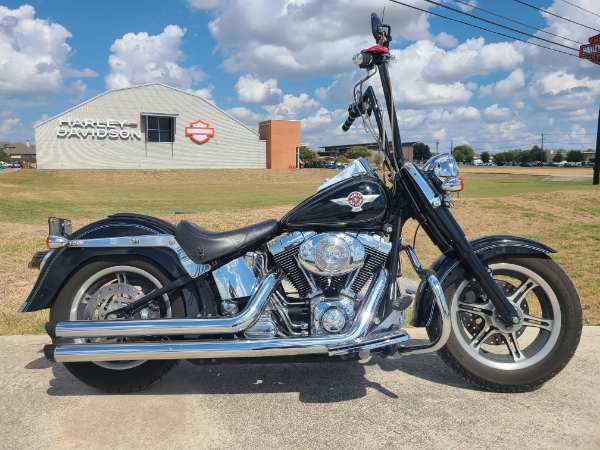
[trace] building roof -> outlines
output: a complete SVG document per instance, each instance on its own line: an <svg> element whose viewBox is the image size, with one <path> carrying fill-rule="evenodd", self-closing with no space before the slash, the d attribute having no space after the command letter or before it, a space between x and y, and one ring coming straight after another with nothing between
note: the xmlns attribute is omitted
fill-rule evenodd
<svg viewBox="0 0 600 450"><path fill-rule="evenodd" d="M212 107L218 110L249 130L258 135L258 132L244 124L234 117L205 99L189 92L161 83L156 82L152 83L149 83L123 88L109 90L87 100L61 113L49 118L46 120L37 124L33 127L34 129L68 113L83 105L84 105L110 93L130 89L136 89L155 85L159 85L185 94L189 95L206 103Z"/></svg>
<svg viewBox="0 0 600 450"><path fill-rule="evenodd" d="M324 154L336 154L342 151L346 151L353 147L365 147L369 150L379 150L378 144L374 142L370 143L348 144L318 147L324 149L317 153ZM415 142L403 142L402 145L403 147L410 146L414 146ZM391 141L390 144L391 147Z"/></svg>
<svg viewBox="0 0 600 450"><path fill-rule="evenodd" d="M36 145L30 145L29 148L26 144L19 142L11 143L7 142L0 142L0 147L4 152L10 156L13 155L36 155Z"/></svg>

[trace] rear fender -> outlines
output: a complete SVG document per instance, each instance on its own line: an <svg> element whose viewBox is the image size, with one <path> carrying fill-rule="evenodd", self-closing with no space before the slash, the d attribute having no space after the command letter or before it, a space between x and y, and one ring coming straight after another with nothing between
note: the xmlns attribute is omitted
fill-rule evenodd
<svg viewBox="0 0 600 450"><path fill-rule="evenodd" d="M174 279L178 278L186 274L185 268L181 264L177 254L169 248L155 247L140 247L88 248L62 247L54 250L44 265L32 290L25 303L20 307L19 312L30 312L52 307L61 289L78 267L95 258L122 255L136 255L154 262L160 266ZM167 222L154 218L132 214L118 214L96 222L89 224L70 235L69 240L117 237L137 236L156 234L173 234L173 226ZM188 316L196 316L198 312L198 294L194 285L188 285L183 291Z"/></svg>
<svg viewBox="0 0 600 450"><path fill-rule="evenodd" d="M494 257L505 254L538 256L557 252L553 249L533 240L516 236L504 235L490 235L471 239L470 243L480 260L487 261ZM424 327L428 325L431 319L435 302L433 293L428 283L421 283L417 292L411 325L415 327ZM441 255L432 265L429 269L436 272L442 286L446 286L445 280L449 277L455 278L462 277L465 273L465 269L460 263L454 252L451 250Z"/></svg>

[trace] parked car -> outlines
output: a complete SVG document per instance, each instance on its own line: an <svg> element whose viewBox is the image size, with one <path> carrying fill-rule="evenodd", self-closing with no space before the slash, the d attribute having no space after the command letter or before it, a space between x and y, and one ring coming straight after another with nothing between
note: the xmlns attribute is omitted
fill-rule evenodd
<svg viewBox="0 0 600 450"><path fill-rule="evenodd" d="M521 162L520 165L522 167L534 167L535 163L531 162Z"/></svg>
<svg viewBox="0 0 600 450"><path fill-rule="evenodd" d="M586 167L593 167L595 163L592 161L587 161L585 164Z"/></svg>

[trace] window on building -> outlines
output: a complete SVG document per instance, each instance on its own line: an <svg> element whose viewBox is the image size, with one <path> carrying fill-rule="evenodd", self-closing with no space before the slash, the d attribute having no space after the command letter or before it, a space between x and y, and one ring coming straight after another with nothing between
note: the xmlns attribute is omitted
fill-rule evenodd
<svg viewBox="0 0 600 450"><path fill-rule="evenodd" d="M152 142L173 142L174 132L174 118L170 117L166 117L146 116L147 123L146 134L147 141Z"/></svg>

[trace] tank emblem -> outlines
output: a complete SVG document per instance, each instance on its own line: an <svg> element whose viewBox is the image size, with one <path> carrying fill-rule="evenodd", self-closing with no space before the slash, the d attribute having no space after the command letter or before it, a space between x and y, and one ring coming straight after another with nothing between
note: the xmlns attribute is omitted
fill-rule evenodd
<svg viewBox="0 0 600 450"><path fill-rule="evenodd" d="M349 206L352 208L351 212L357 212L362 211L362 205L373 201L380 196L379 194L375 195L364 195L356 191L351 193L345 198L332 199L331 201L337 204L344 206Z"/></svg>

